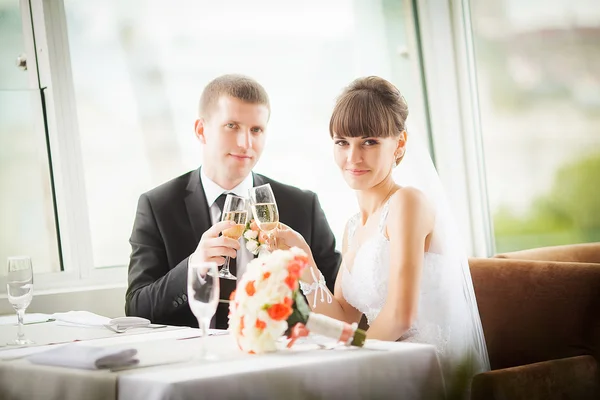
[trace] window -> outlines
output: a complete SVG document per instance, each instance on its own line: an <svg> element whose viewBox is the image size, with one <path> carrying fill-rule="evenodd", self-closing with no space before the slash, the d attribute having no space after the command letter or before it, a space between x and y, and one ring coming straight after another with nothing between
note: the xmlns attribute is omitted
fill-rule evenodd
<svg viewBox="0 0 600 400"><path fill-rule="evenodd" d="M0 267L1 275L5 275L6 260L8 256L23 255L31 256L35 273L57 272L61 270L54 206L53 188L51 180L40 91L37 87L35 78L31 81L31 74L35 75L35 58L31 57L26 61L30 68L18 67L16 61L19 56L23 60L32 55L28 50L27 24L23 22L18 0L0 1L0 194Z"/></svg>
<svg viewBox="0 0 600 400"><path fill-rule="evenodd" d="M256 170L278 180L317 192L340 247L345 221L357 209L353 192L347 188L332 160L332 147L328 131L328 122L335 98L352 79L365 75L379 75L394 82L401 90L411 106L413 125L424 126L417 53L413 44L410 3L406 1L355 2L350 0L289 2L271 1L180 1L176 7L167 2L155 0L87 2L64 0L79 133L94 267L127 265L130 249L128 241L139 194L201 165L200 146L192 133L201 89L214 77L229 72L250 75L266 87L271 99L272 111L266 148Z"/></svg>
<svg viewBox="0 0 600 400"><path fill-rule="evenodd" d="M503 252L542 246L595 241L600 241L600 119L600 2L579 0L556 0L552 2L505 0L482 0L470 2L475 50L489 202L494 225L496 252Z"/></svg>

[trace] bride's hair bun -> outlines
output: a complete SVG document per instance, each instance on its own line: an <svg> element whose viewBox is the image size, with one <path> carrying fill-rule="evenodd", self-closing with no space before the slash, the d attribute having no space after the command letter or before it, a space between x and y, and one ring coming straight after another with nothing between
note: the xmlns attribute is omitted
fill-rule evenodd
<svg viewBox="0 0 600 400"><path fill-rule="evenodd" d="M396 87L385 79L375 76L369 76L356 79L346 87L337 100L330 122L330 136L336 135L343 137L381 137L398 136L405 128L405 123L408 116L408 107L404 98Z"/></svg>

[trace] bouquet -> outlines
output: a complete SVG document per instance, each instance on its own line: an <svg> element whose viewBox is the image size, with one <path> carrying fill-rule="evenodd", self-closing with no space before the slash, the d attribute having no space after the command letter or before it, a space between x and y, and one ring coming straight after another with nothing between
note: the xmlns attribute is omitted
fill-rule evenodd
<svg viewBox="0 0 600 400"><path fill-rule="evenodd" d="M246 241L246 247L252 254L257 255L261 255L268 253L267 238L266 233L260 230L256 222L252 219L246 223L246 226L244 231L243 236Z"/></svg>
<svg viewBox="0 0 600 400"><path fill-rule="evenodd" d="M336 339L346 345L363 346L366 338L365 331L358 329L356 324L350 324L311 312L299 289L299 279L303 270L308 264L308 257L303 251L297 248L286 250L277 250L267 256L255 259L248 264L246 272L238 284L237 290L230 295L229 329L241 350L252 354L277 351L276 343L284 334L291 338L287 347L291 347L296 339L311 332Z"/></svg>

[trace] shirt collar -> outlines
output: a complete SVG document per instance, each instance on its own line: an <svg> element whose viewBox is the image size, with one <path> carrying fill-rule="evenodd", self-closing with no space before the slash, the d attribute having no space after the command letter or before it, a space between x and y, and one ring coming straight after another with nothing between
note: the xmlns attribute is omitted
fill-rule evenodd
<svg viewBox="0 0 600 400"><path fill-rule="evenodd" d="M226 190L206 176L203 167L200 170L200 177L209 209L222 193L233 193L238 196L247 198L249 189L253 187L253 177L251 173L238 185L231 190Z"/></svg>

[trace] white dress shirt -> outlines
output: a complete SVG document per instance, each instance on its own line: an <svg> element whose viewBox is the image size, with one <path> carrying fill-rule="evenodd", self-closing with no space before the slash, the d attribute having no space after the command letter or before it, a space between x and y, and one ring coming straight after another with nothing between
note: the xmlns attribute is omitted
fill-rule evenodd
<svg viewBox="0 0 600 400"><path fill-rule="evenodd" d="M200 170L200 176L205 195L210 212L211 218L211 222L213 225L220 220L221 215L221 211L216 203L217 198L223 193L232 193L241 197L247 198L249 189L253 187L253 177L251 173L238 185L231 190L227 190L223 188L206 176L203 167ZM237 253L236 264L236 277L240 279L245 271L247 263L253 260L254 256L247 249L245 245L245 240L242 236L239 240L240 244L240 249Z"/></svg>

